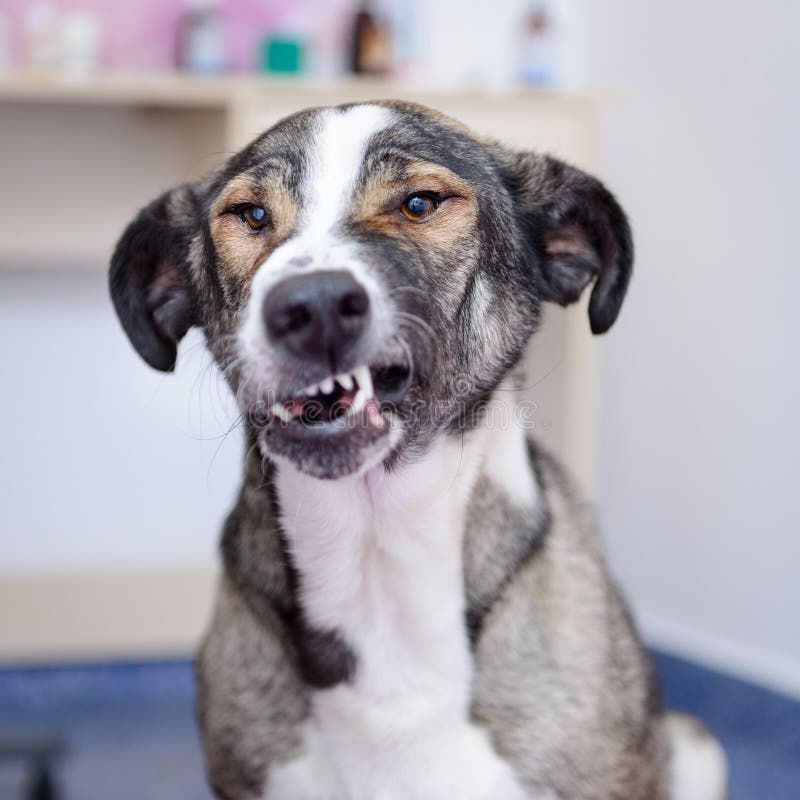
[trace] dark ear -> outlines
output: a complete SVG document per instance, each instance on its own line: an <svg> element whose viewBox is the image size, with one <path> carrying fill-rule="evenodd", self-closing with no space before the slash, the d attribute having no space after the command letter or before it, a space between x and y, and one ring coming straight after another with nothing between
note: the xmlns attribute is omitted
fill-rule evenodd
<svg viewBox="0 0 800 800"><path fill-rule="evenodd" d="M194 198L190 187L182 186L163 195L144 208L128 226L116 246L111 262L109 279L111 296L120 321L130 340L143 359L154 368L164 371L174 370L178 342L197 321L187 278L187 255L192 237L197 229Z"/></svg>
<svg viewBox="0 0 800 800"><path fill-rule="evenodd" d="M614 197L597 179L556 159L531 153L514 154L510 167L509 185L528 244L534 251L539 292L542 299L566 306L577 301L585 288L594 281L589 307L591 331L596 334L607 332L617 318L632 273L633 247L630 229L626 216Z"/></svg>

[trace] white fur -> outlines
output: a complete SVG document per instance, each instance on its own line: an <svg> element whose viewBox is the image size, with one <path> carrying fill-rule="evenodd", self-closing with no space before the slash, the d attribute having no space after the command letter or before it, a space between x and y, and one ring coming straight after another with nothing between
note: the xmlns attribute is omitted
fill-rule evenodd
<svg viewBox="0 0 800 800"><path fill-rule="evenodd" d="M282 464L276 483L289 545L300 577L300 599L311 624L339 631L356 655L357 667L353 682L315 693L304 758L273 770L268 800L288 800L306 797L303 787L322 773L335 783L324 793L311 789L313 800L515 800L526 797L510 766L494 752L486 732L469 723L471 661L465 629L462 548L467 500L481 469L506 481L515 499L535 503L535 490L524 451L524 432L513 424L503 426L488 426L464 436L441 436L422 459L388 474L381 465L357 476L320 482ZM500 405L511 405L511 398L500 398Z"/></svg>
<svg viewBox="0 0 800 800"><path fill-rule="evenodd" d="M326 109L319 120L319 130L310 155L310 170L306 184L308 201L304 205L302 237L319 240L328 237L351 204L356 196L358 178L361 171L365 149L370 139L389 124L391 113L389 109L374 105L359 105L346 110Z"/></svg>
<svg viewBox="0 0 800 800"><path fill-rule="evenodd" d="M724 800L726 795L727 773L727 765L724 752L714 737L699 727L698 722L681 714L668 714L665 720L671 749L670 771L672 800Z"/></svg>
<svg viewBox="0 0 800 800"><path fill-rule="evenodd" d="M354 243L339 234L338 225L352 207L367 145L372 137L391 122L391 112L386 107L363 105L346 110L324 109L319 112L307 153L307 169L301 191L301 206L296 233L272 252L256 271L239 336L241 354L254 366L251 371L271 379L273 357L266 339L261 311L263 302L270 289L284 278L302 269L308 271L338 269L349 270L370 295L372 340L379 341L389 328L390 311L386 299L375 278L361 259ZM308 260L303 267L296 266L297 257Z"/></svg>
<svg viewBox="0 0 800 800"><path fill-rule="evenodd" d="M514 504L521 508L532 509L537 505L539 497L539 488L531 468L527 442L522 425L525 421L524 415L518 413L520 409L519 402L521 393L513 387L513 381L507 378L493 395L487 412L485 424L490 431L491 445L487 449L484 472L496 486L503 489Z"/></svg>

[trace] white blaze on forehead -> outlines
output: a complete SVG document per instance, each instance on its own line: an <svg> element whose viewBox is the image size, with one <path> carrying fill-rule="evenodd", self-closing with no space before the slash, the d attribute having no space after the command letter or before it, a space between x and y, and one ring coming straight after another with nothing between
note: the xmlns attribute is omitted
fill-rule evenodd
<svg viewBox="0 0 800 800"><path fill-rule="evenodd" d="M248 309L239 335L242 350L259 371L273 358L265 336L262 312L263 301L273 286L299 269L292 259L299 257L307 259L304 269L310 272L321 269L348 269L369 292L374 337L379 338L388 328L389 312L379 284L360 260L352 241L335 235L335 229L350 209L368 145L372 137L391 123L392 113L389 109L375 105L359 105L346 110L324 109L318 113L306 152L307 168L302 191L301 208L296 234L276 248L259 267L252 282Z"/></svg>
<svg viewBox="0 0 800 800"><path fill-rule="evenodd" d="M368 143L375 134L387 127L391 118L390 109L375 105L359 105L343 111L336 109L325 109L321 113L316 135L312 142L309 154L309 169L305 182L301 229L303 234L319 235L329 232L348 210L362 167Z"/></svg>

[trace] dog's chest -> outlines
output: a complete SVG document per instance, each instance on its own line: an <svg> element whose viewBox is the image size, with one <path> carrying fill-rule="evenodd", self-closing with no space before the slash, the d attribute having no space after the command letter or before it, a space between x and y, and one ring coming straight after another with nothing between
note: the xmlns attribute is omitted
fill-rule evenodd
<svg viewBox="0 0 800 800"><path fill-rule="evenodd" d="M471 794L452 782L464 776L465 762L478 772L466 778L478 788L483 781L489 787L509 777L484 734L468 722L472 665L465 627L462 553L465 509L481 463L480 448L444 438L423 460L394 475L379 471L352 481L309 484L308 479L286 472L278 481L284 528L299 578L300 601L310 624L337 631L352 649L357 660L352 681L313 694L311 727L312 771L318 772L327 762L343 797L379 797L390 785L398 797L411 798L423 786L436 793L453 792L468 798Z"/></svg>
<svg viewBox="0 0 800 800"><path fill-rule="evenodd" d="M466 634L463 549L467 510L479 473L504 483L518 501L532 503L534 493L524 442L518 430L497 431L477 430L464 437L442 437L421 460L389 474L380 468L354 479L329 482L312 480L288 469L279 470L277 486L285 535L299 579L299 599L308 622L323 630L335 630L355 654L355 670L351 681L312 694L312 715L306 729L306 754L298 761L273 772L277 796L303 797L297 786L309 787L308 796L325 800L340 798L402 800L458 797L464 800L513 800L524 795L509 765L497 756L485 731L471 724L469 714L473 663Z"/></svg>
<svg viewBox="0 0 800 800"><path fill-rule="evenodd" d="M424 460L393 475L379 469L352 480L332 482L316 481L291 473L280 475L278 485L285 535L298 574L300 603L308 623L322 630L338 632L357 658L354 678L334 694L351 694L352 703L362 702L371 709L396 699L431 695L462 711L466 708L471 663L464 624L464 595L462 554L465 507L478 468L458 442L444 439Z"/></svg>

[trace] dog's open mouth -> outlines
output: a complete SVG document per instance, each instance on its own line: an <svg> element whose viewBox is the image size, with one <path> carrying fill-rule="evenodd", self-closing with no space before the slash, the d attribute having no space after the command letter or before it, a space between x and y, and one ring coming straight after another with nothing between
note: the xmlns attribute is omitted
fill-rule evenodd
<svg viewBox="0 0 800 800"><path fill-rule="evenodd" d="M346 427L367 426L378 432L386 428L387 422L381 407L382 402L400 385L407 381L408 369L398 366L371 369L366 365L360 365L348 372L328 376L318 383L307 386L289 399L271 404L269 411L273 421L288 425L300 424L308 427L341 429Z"/></svg>

